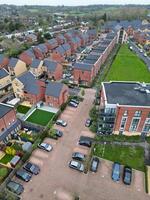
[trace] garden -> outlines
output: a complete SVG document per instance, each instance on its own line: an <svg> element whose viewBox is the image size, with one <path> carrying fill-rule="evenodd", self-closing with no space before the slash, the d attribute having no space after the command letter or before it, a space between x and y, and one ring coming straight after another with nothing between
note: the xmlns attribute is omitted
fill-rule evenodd
<svg viewBox="0 0 150 200"><path fill-rule="evenodd" d="M32 123L41 125L42 126L46 126L51 119L52 121L52 119L55 114L56 113L53 113L46 111L38 109L37 109L25 120Z"/></svg>
<svg viewBox="0 0 150 200"><path fill-rule="evenodd" d="M144 149L140 147L128 146L119 145L107 144L95 144L95 146L93 152L94 155L114 162L119 162L120 164L129 166L133 168L141 171L145 171L144 158Z"/></svg>
<svg viewBox="0 0 150 200"><path fill-rule="evenodd" d="M19 105L17 108L17 112L22 114L26 114L30 109L31 108L23 105Z"/></svg>

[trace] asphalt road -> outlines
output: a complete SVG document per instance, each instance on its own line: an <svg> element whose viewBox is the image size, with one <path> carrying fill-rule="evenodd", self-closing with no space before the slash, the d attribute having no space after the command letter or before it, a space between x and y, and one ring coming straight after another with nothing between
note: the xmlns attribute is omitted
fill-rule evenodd
<svg viewBox="0 0 150 200"><path fill-rule="evenodd" d="M144 53L140 53L139 49L140 49L134 42L130 41L130 45L133 47L133 51L136 52L136 53L146 64L150 72L150 57L147 56L146 58L144 55Z"/></svg>

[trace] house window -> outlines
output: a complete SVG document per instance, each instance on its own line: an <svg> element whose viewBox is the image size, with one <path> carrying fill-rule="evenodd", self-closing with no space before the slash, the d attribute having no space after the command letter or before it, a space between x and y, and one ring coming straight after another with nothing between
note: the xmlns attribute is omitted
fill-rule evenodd
<svg viewBox="0 0 150 200"><path fill-rule="evenodd" d="M140 118L133 118L132 121L130 128L130 130L131 132L136 131L140 120Z"/></svg>
<svg viewBox="0 0 150 200"><path fill-rule="evenodd" d="M143 111L135 111L134 116L136 117L140 117L142 112Z"/></svg>
<svg viewBox="0 0 150 200"><path fill-rule="evenodd" d="M148 114L148 118L150 118L150 111Z"/></svg>
<svg viewBox="0 0 150 200"><path fill-rule="evenodd" d="M123 116L127 116L128 115L128 111L126 110L125 109Z"/></svg>
<svg viewBox="0 0 150 200"><path fill-rule="evenodd" d="M125 129L126 121L127 121L127 117L122 117L121 124L120 125L120 129L121 131Z"/></svg>
<svg viewBox="0 0 150 200"><path fill-rule="evenodd" d="M147 118L145 121L145 123L143 128L143 132L150 132L150 118Z"/></svg>

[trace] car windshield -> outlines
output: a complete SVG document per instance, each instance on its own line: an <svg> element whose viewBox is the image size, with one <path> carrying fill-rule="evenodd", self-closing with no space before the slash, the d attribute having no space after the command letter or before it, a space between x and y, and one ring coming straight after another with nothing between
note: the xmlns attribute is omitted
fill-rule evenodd
<svg viewBox="0 0 150 200"><path fill-rule="evenodd" d="M36 165L32 165L30 169L32 171L34 171L36 167L34 166Z"/></svg>
<svg viewBox="0 0 150 200"><path fill-rule="evenodd" d="M22 176L25 180L28 176L28 173L24 172L23 171Z"/></svg>
<svg viewBox="0 0 150 200"><path fill-rule="evenodd" d="M93 168L96 168L97 166L97 162L95 161L94 160L92 164Z"/></svg>
<svg viewBox="0 0 150 200"><path fill-rule="evenodd" d="M15 183L11 183L8 185L16 191L17 189L18 191L19 185L20 184Z"/></svg>

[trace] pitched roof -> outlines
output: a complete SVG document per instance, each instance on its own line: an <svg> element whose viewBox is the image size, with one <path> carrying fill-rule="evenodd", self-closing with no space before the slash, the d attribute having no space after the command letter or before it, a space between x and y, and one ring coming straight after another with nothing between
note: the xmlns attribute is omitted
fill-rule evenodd
<svg viewBox="0 0 150 200"><path fill-rule="evenodd" d="M2 63L5 57L4 54L0 54L0 63Z"/></svg>
<svg viewBox="0 0 150 200"><path fill-rule="evenodd" d="M57 45L57 40L54 38L47 41L49 42L47 43L51 44L55 44L56 43Z"/></svg>
<svg viewBox="0 0 150 200"><path fill-rule="evenodd" d="M6 70L2 68L1 70L0 68L0 79L1 79L9 75L9 74Z"/></svg>
<svg viewBox="0 0 150 200"><path fill-rule="evenodd" d="M107 98L107 102L111 104L117 104L117 103L121 105L125 105L144 106L150 106L150 93L147 93L146 90L149 91L150 91L150 84L148 84L144 86L142 86L142 84L135 82L105 82L103 83L104 85L105 93Z"/></svg>
<svg viewBox="0 0 150 200"><path fill-rule="evenodd" d="M46 66L49 71L55 71L58 63L54 61L50 60L44 60L44 64L42 65Z"/></svg>
<svg viewBox="0 0 150 200"><path fill-rule="evenodd" d="M82 63L76 62L73 67L75 69L79 69L85 71L91 71L93 67L93 65L91 64L86 63Z"/></svg>
<svg viewBox="0 0 150 200"><path fill-rule="evenodd" d="M15 67L18 61L18 59L16 58L12 58L14 57L10 58L9 63L10 68L11 67Z"/></svg>
<svg viewBox="0 0 150 200"><path fill-rule="evenodd" d="M40 65L41 61L42 60L37 59L33 59L31 64L30 67L32 68L36 68Z"/></svg>
<svg viewBox="0 0 150 200"><path fill-rule="evenodd" d="M30 48L27 50L23 52L25 53L32 58L35 58L35 56L32 48Z"/></svg>
<svg viewBox="0 0 150 200"><path fill-rule="evenodd" d="M61 34L60 34L56 36L58 39L62 40L66 40L64 36Z"/></svg>
<svg viewBox="0 0 150 200"><path fill-rule="evenodd" d="M52 82L50 81L47 85L45 94L49 96L58 97L59 97L61 92L64 85L64 84L57 82Z"/></svg>
<svg viewBox="0 0 150 200"><path fill-rule="evenodd" d="M70 49L71 49L70 45L67 43L63 44L62 46L64 49L66 51Z"/></svg>
<svg viewBox="0 0 150 200"><path fill-rule="evenodd" d="M4 104L0 103L0 118L2 118L4 116L13 109L13 108L6 104Z"/></svg>
<svg viewBox="0 0 150 200"><path fill-rule="evenodd" d="M57 47L54 51L56 50L58 53L63 54L65 53L65 51L63 47L62 46L58 46L60 47Z"/></svg>
<svg viewBox="0 0 150 200"><path fill-rule="evenodd" d="M35 94L39 94L39 88L36 80L33 74L32 73L28 71L29 72L26 72L19 77L17 79L23 83L24 87L24 91L27 91L28 93Z"/></svg>
<svg viewBox="0 0 150 200"><path fill-rule="evenodd" d="M25 36L34 40L37 40L37 36L35 34L31 33L30 33Z"/></svg>
<svg viewBox="0 0 150 200"><path fill-rule="evenodd" d="M39 50L43 53L47 53L48 50L45 44L39 44L39 45L34 48L36 48L41 49Z"/></svg>

